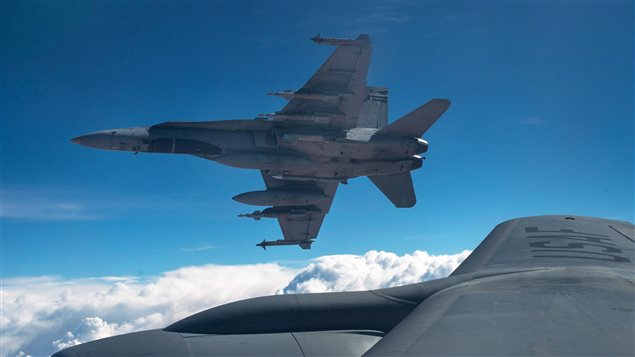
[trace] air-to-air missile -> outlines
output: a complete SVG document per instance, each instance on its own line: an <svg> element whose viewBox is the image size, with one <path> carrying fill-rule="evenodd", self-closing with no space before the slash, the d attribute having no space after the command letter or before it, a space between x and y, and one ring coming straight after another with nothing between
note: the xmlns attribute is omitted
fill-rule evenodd
<svg viewBox="0 0 635 357"><path fill-rule="evenodd" d="M307 217L307 215L321 213L321 210L315 206L309 205L310 206L295 207L297 206L285 207L270 207L263 210L257 210L251 213L239 214L238 217L253 218L251 219L259 220L263 218L280 218L299 219L303 219Z"/></svg>
<svg viewBox="0 0 635 357"><path fill-rule="evenodd" d="M289 89L284 91L272 92L266 94L270 96L275 96L283 98L287 100L296 99L319 100L327 102L337 103L341 97L348 95L352 95L352 93L335 93L329 94L328 92L316 93L312 93L308 92L306 93L290 91Z"/></svg>
<svg viewBox="0 0 635 357"><path fill-rule="evenodd" d="M337 38L329 38L321 37L319 34L309 39L313 41L318 44L324 44L342 46L355 46L360 44L360 41L368 40L368 35L364 38L353 39ZM360 36L361 37L364 35Z"/></svg>
<svg viewBox="0 0 635 357"><path fill-rule="evenodd" d="M361 35L355 39L325 38L318 35L312 39L315 43L337 45L337 49L304 86L296 91L287 90L268 94L286 99L288 103L279 112L257 115L256 120L250 119L198 122L167 122L151 126L98 131L72 139L75 143L100 149L138 152L183 154L192 155L233 167L260 170L267 190L238 194L233 200L246 204L272 207L243 216L252 218L269 217L278 218L286 240L260 243L259 246L296 244L303 248L308 248L317 235L324 217L328 212L338 185L356 177L367 176L396 207L412 207L416 202L410 171L421 168L424 158L420 155L428 151L428 142L421 137L449 107L449 100L433 99L391 124L387 123L388 90L383 87L366 86L366 80L371 51L369 35Z"/></svg>
<svg viewBox="0 0 635 357"><path fill-rule="evenodd" d="M303 249L310 249L311 245L313 242L313 240L292 241L290 240L282 240L268 241L264 240L260 243L256 244L256 246L261 247L265 251L267 247L272 246L288 246L297 245L301 247Z"/></svg>

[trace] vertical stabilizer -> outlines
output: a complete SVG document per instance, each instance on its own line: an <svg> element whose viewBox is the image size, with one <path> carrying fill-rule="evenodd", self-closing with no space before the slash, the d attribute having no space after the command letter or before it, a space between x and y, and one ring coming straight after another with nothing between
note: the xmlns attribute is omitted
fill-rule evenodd
<svg viewBox="0 0 635 357"><path fill-rule="evenodd" d="M362 104L357 125L358 128L376 128L381 129L387 125L388 99L388 92L387 88L381 87L367 87L366 96Z"/></svg>

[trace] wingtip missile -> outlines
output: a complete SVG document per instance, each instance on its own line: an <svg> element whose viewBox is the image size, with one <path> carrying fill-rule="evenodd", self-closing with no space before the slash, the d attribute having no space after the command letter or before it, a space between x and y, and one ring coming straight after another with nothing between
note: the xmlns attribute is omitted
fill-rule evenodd
<svg viewBox="0 0 635 357"><path fill-rule="evenodd" d="M274 96L281 97L288 100L292 99L295 94L296 94L295 91L289 90L286 90L282 91L276 91L267 93L268 96Z"/></svg>
<svg viewBox="0 0 635 357"><path fill-rule="evenodd" d="M353 46L364 45L369 43L369 37L367 34L363 34L357 37L357 39L335 38L331 38L321 37L319 34L309 39L311 40L319 45L324 44L342 46Z"/></svg>

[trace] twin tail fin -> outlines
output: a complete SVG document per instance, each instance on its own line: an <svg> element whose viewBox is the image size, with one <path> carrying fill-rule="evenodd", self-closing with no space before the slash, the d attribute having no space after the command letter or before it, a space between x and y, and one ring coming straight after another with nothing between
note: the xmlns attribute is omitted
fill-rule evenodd
<svg viewBox="0 0 635 357"><path fill-rule="evenodd" d="M448 108L450 105L450 101L446 99L433 99L394 122L378 131L375 135L381 135L405 137L421 137L437 120Z"/></svg>

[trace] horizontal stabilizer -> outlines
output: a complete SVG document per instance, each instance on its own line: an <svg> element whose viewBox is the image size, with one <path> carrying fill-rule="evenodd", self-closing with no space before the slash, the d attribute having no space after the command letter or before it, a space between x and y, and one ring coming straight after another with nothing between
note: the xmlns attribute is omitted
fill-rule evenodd
<svg viewBox="0 0 635 357"><path fill-rule="evenodd" d="M396 174L371 176L368 177L397 208L406 208L414 206L416 202L416 198L411 177L410 172L404 172Z"/></svg>
<svg viewBox="0 0 635 357"><path fill-rule="evenodd" d="M377 132L376 135L381 135L405 137L421 137L450 106L450 101L446 99L433 99Z"/></svg>

